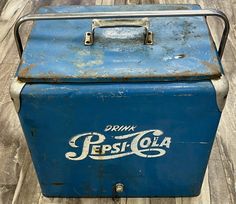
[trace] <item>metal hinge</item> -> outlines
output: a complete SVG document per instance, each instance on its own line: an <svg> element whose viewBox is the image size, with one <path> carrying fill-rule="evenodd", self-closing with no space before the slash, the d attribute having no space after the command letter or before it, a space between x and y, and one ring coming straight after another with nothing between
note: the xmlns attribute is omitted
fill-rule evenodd
<svg viewBox="0 0 236 204"><path fill-rule="evenodd" d="M212 79L211 81L215 89L216 93L216 99L219 110L222 111L224 107L226 100L229 88L229 84L228 81L224 75L223 75L218 79Z"/></svg>
<svg viewBox="0 0 236 204"><path fill-rule="evenodd" d="M10 95L15 107L15 108L18 113L20 109L20 95L22 90L26 83L19 81L17 77L15 78L14 78L11 84L10 89Z"/></svg>

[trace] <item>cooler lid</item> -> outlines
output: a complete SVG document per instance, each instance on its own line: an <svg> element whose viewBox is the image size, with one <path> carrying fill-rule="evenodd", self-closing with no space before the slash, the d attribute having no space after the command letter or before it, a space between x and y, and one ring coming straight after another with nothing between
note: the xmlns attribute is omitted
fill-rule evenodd
<svg viewBox="0 0 236 204"><path fill-rule="evenodd" d="M124 81L128 82L143 81L167 81L190 80L205 80L219 77L221 74L221 69L214 43L213 43L204 17L164 17L160 18L136 19L142 21L148 21L149 25L149 29L153 32L153 45L144 45L144 29L135 27L97 28L94 35L94 43L90 46L84 45L85 33L91 31L92 19L78 20L47 20L35 22L34 26L31 33L23 54L21 63L17 73L19 80L27 82L113 82ZM91 6L89 7L77 6L46 7L39 10L40 13L61 13L123 11L157 10L196 9L201 9L196 5L124 5L122 6Z"/></svg>

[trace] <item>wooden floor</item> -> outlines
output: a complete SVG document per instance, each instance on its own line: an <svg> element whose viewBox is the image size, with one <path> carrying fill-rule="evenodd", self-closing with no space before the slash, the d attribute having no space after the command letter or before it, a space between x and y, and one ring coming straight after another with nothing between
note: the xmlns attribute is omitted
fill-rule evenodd
<svg viewBox="0 0 236 204"><path fill-rule="evenodd" d="M51 1L35 0L0 0L0 85L0 203L5 204L12 203L21 204L39 204L48 203L52 204L59 203L65 204L86 203L102 203L153 204L206 204L210 203L219 204L236 204L236 193L235 189L236 185L236 85L236 23L236 0L185 0L124 0L98 0L94 1L78 0L55 0ZM76 4L94 4L98 5L119 4L144 4L146 3L195 3L199 4L204 8L215 8L220 9L225 12L229 19L231 24L231 30L229 39L222 62L225 69L226 75L230 83L230 90L226 104L219 127L202 188L201 196L190 198L124 198L114 201L111 199L70 199L48 198L42 196L31 160L19 122L8 92L10 82L18 65L19 61L16 50L13 37L13 25L17 18L29 12L33 12L39 7L45 5ZM210 19L209 20L211 30L215 39L218 43L222 29L220 20ZM22 34L25 42L30 31L31 23L22 27Z"/></svg>

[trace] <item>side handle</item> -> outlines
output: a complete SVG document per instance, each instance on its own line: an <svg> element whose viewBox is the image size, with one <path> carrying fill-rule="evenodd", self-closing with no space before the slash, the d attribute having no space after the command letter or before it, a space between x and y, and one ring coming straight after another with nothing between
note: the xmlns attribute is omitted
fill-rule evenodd
<svg viewBox="0 0 236 204"><path fill-rule="evenodd" d="M17 47L20 58L23 52L23 48L21 38L19 32L19 28L21 24L28 21L45 20L59 20L80 19L93 19L100 18L98 19L111 18L129 18L152 17L173 17L202 16L206 17L209 16L213 16L218 17L222 19L224 23L224 28L219 47L217 51L220 61L223 55L224 51L229 32L230 26L227 16L222 12L218 10L163 10L159 11L141 11L119 12L105 12L83 13L60 13L38 14L30 14L22 17L18 19L15 25L14 30L14 34Z"/></svg>

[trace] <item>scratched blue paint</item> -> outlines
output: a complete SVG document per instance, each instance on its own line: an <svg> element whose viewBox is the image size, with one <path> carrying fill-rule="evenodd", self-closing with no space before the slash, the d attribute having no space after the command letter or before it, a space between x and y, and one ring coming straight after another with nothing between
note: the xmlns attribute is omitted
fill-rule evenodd
<svg viewBox="0 0 236 204"><path fill-rule="evenodd" d="M220 66L216 52L211 40L207 26L203 17L177 17L173 18L149 18L150 22L150 29L154 34L154 45L143 45L144 39L142 28L117 28L95 29L95 41L93 46L84 46L84 36L85 32L91 31L91 20L68 20L40 21L36 22L29 39L23 55L23 60L19 70L19 78L25 81L34 81L32 82L47 81L70 82L91 82L132 81L166 81L179 79L190 80L196 80L220 77ZM135 6L105 6L83 7L74 6L41 8L39 13L51 13L109 11L161 10L166 9L200 9L195 5L176 5L172 6L160 5L149 5Z"/></svg>
<svg viewBox="0 0 236 204"><path fill-rule="evenodd" d="M132 29L98 29L95 34L95 43L91 48L83 45L83 34L90 29L91 21L69 21L65 22L53 21L38 22L33 29L24 53L22 63L17 73L18 77L32 83L26 83L21 93L21 104L19 116L32 158L43 194L47 196L72 197L103 197L126 196L130 197L169 196L195 196L199 194L221 113L218 109L215 90L210 80L216 74L220 73L220 67L215 50L210 41L206 25L202 18L174 18L170 19L151 19L151 29L155 34L155 44L151 46L142 45L142 30ZM94 146L89 146L87 154L83 149L85 142L89 137L70 143L75 136L86 133L92 133L92 142L96 142L100 136L94 137L95 132L105 136L105 140L99 144L113 145L118 142L115 136L124 135L154 129L162 130L163 134L157 141L160 149L160 141L165 137L171 137L169 147L165 146L165 155L151 158L133 154L114 159L102 160L95 160L90 156L97 155L103 158L112 152L104 152L92 153ZM40 12L60 12L133 10L178 9L198 9L198 6L157 5L137 6L63 7L42 8ZM108 125L135 125L135 131L104 131ZM131 147L131 139L127 138L124 151L119 153L130 153L135 152ZM114 186L118 183L124 184L124 191L120 193L114 193ZM78 156L85 152L85 157L80 160L71 160L72 152ZM156 153L148 147L142 152L150 155ZM185 54L184 58L174 59L173 56ZM152 139L156 137L148 132L147 137ZM125 35L119 37L114 32L121 32ZM125 79L134 83L120 82ZM187 24L186 32L181 34ZM136 146L141 149L141 142ZM56 81L59 83L47 83ZM68 152L71 156L68 160Z"/></svg>
<svg viewBox="0 0 236 204"><path fill-rule="evenodd" d="M113 187L116 183L124 183L125 191L118 196L134 196L138 197L147 196L193 196L199 194L204 174L220 116L216 103L214 89L211 83L207 82L169 83L149 83L85 84L42 84L26 85L21 95L21 103L20 118L42 190L43 194L47 196L76 197L114 196ZM111 124L133 124L137 125L135 132L151 129L161 129L164 133L172 138L172 142L165 156L154 158L143 158L136 155L132 155L118 159L99 161L93 160L88 157L80 161L72 161L65 158L65 152L75 151L80 153L83 145L79 142L79 148L75 149L69 146L69 140L75 135L92 131L106 135L106 142L112 145L115 141L112 136L126 134L131 132L104 132L105 126ZM53 185L57 183L62 185Z"/></svg>

